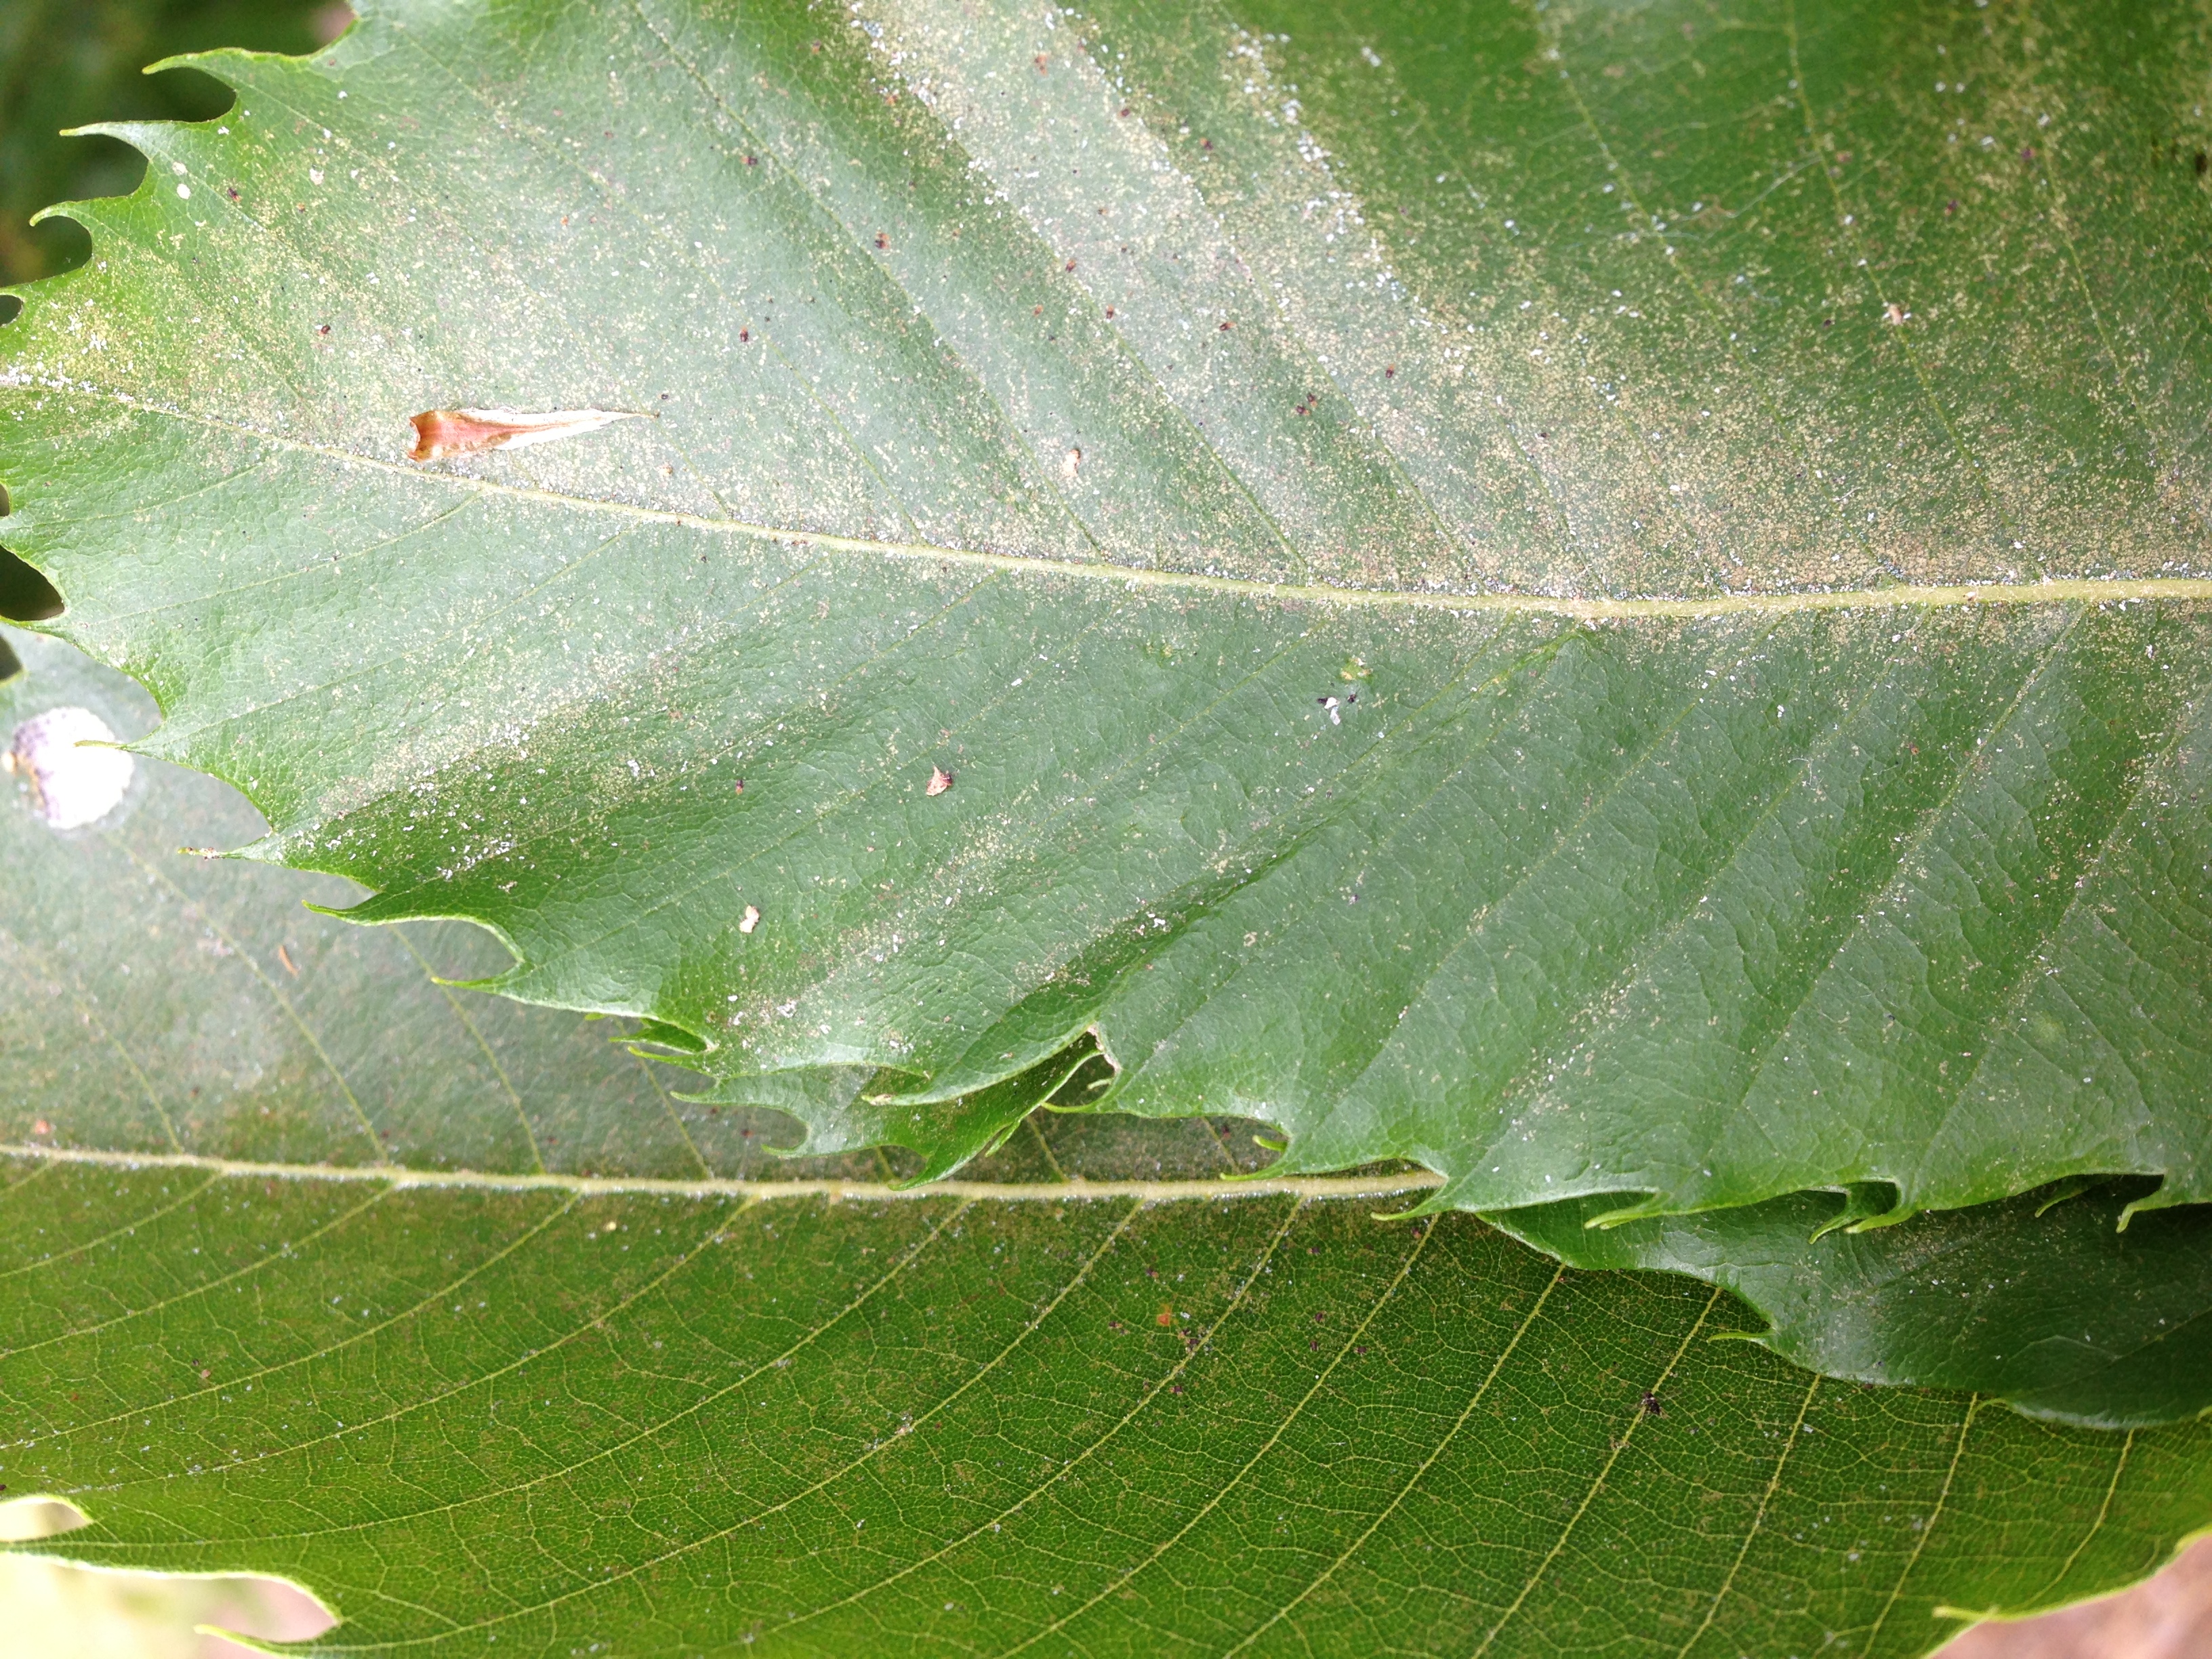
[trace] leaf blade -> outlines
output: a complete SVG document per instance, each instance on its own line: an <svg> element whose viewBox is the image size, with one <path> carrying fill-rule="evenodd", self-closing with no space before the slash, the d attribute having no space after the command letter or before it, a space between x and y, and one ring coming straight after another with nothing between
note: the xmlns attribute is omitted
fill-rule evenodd
<svg viewBox="0 0 2212 1659"><path fill-rule="evenodd" d="M260 851L376 888L361 918L465 915L516 945L510 993L684 1031L718 1079L836 1068L903 1076L908 1117L878 1131L949 1169L1006 1127L943 1111L1095 1032L1123 1070L1114 1104L1257 1113L1288 1133L1291 1170L1413 1157L1485 1209L1597 1190L1684 1212L1834 1183L1890 1182L1907 1209L1974 1204L2077 1173L2162 1174L2166 1201L2202 1200L2191 1068L2152 1054L2100 915L2118 908L2173 962L2160 1010L2195 1034L2191 789L2207 653L2186 509L2156 507L2142 461L2187 424L2047 295L2033 337L1998 301L1893 301L1854 200L1961 283L1979 254L1921 217L1939 187L2011 236L2068 145L2105 189L2069 197L2059 271L2106 317L2142 313L2170 260L2130 230L2116 147L2166 86L2069 21L2058 57L1868 8L1887 112L1852 102L1866 41L1824 21L1822 61L1803 68L1796 26L1712 44L1728 85L1659 82L1586 54L1671 38L1651 19L1382 16L1369 43L1318 17L1275 32L1133 9L1046 42L1024 15L908 6L849 32L683 6L592 21L392 7L314 63L222 59L244 92L236 130L132 128L167 171L131 203L88 208L115 248L20 323L14 394L40 404L9 455L24 544L71 594L70 637L149 676L170 714L155 750L238 781L276 826ZM2023 98L2051 61L2105 88L2017 184L1948 143L1960 106L1896 79L1952 50ZM1771 81L1742 153L1693 145L1742 203L1691 236L1628 183L1615 118L1708 115ZM406 413L491 407L651 410L660 419L426 472L400 459ZM2007 386L2096 361L2131 400L2037 405L2094 451L2101 507L2059 491L2020 503L2038 452L1996 419ZM583 27L613 42L623 116L581 117L599 88L536 75ZM1444 117L1429 69L1443 39L1467 45L1497 103ZM1498 171L1557 118L1575 158L1524 183ZM138 599L102 595L118 521L134 539ZM2085 578L2032 586L2025 529ZM1815 422L1806 390L1839 373L1850 417ZM1037 132L1089 159L1064 171L1019 163ZM1765 299L1718 274L1768 241ZM1847 173L1839 131L1910 172ZM1809 333L1736 340L1761 305ZM817 1113L823 1146L858 1132L842 1107ZM1790 919L1780 951L1728 937ZM1382 106L1426 112L1401 145ZM1620 401L1647 371L1651 426Z"/></svg>

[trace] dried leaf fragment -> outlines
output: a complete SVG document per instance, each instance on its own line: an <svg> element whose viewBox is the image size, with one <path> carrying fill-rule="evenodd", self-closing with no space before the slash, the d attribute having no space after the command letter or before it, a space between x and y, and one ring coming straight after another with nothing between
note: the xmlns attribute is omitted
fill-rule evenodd
<svg viewBox="0 0 2212 1659"><path fill-rule="evenodd" d="M447 455L542 443L593 431L623 420L647 417L639 412L593 410L576 410L533 413L500 408L427 410L410 417L418 437L408 459L422 463Z"/></svg>
<svg viewBox="0 0 2212 1659"><path fill-rule="evenodd" d="M944 793L952 787L954 780L953 775L940 768L933 768L931 777L925 788L925 795L933 797Z"/></svg>
<svg viewBox="0 0 2212 1659"><path fill-rule="evenodd" d="M738 922L738 930L741 934L749 935L755 930L760 920L761 913L757 906L747 904Z"/></svg>

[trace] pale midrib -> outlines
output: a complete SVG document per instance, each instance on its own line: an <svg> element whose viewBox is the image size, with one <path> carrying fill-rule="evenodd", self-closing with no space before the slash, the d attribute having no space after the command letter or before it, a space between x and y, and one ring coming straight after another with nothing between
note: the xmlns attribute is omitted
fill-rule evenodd
<svg viewBox="0 0 2212 1659"><path fill-rule="evenodd" d="M1942 584L1893 584L1875 588L1813 589L1688 597L1587 598L1534 593L1418 592L1331 586L910 544L765 526L436 471L299 440L76 380L51 383L56 390L111 397L125 406L246 437L258 442L343 465L567 511L605 514L639 522L902 562L933 562L1152 589L1354 609L1398 609L1456 614L1529 613L1592 622L1785 614L1829 611L1960 608L1978 604L2021 605L2161 600L2212 600L2212 577L2078 578ZM0 385L23 383L27 377L0 376Z"/></svg>
<svg viewBox="0 0 2212 1659"><path fill-rule="evenodd" d="M239 1178L372 1183L394 1188L556 1192L581 1194L640 1194L683 1197L728 1197L757 1201L792 1197L867 1202L949 1198L994 1202L1134 1200L1146 1204L1289 1195L1316 1200L1379 1198L1440 1187L1444 1177L1427 1170L1366 1176L1218 1177L1186 1180L1091 1180L1075 1176L1057 1183L946 1180L907 1186L831 1178L769 1181L733 1178L686 1179L422 1170L382 1164L347 1165L262 1162L191 1154L100 1151L0 1143L0 1157L119 1170L187 1169Z"/></svg>

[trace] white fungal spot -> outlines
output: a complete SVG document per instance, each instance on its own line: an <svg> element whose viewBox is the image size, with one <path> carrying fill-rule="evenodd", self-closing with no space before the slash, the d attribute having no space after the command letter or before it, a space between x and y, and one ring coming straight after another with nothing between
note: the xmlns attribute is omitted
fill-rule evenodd
<svg viewBox="0 0 2212 1659"><path fill-rule="evenodd" d="M741 934L750 935L756 928L760 920L761 914L757 907L747 904L738 922L738 930Z"/></svg>
<svg viewBox="0 0 2212 1659"><path fill-rule="evenodd" d="M52 708L15 727L6 767L26 781L33 808L49 826L58 830L82 828L103 818L120 803L135 774L134 757L120 749L79 745L116 744L116 734L97 714L78 706Z"/></svg>
<svg viewBox="0 0 2212 1659"><path fill-rule="evenodd" d="M189 185L180 182L175 187L177 196L181 199L190 199L191 193Z"/></svg>

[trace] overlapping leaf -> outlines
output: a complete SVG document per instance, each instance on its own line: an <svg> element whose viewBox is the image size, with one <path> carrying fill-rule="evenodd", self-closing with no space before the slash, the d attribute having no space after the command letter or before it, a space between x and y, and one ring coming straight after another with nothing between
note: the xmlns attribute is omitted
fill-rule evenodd
<svg viewBox="0 0 2212 1659"><path fill-rule="evenodd" d="M1369 1212L1404 1176L1368 1181L1366 1200L1221 1183L1237 1149L1200 1124L1061 1115L977 1169L997 1184L896 1199L874 1158L790 1165L760 1158L769 1118L667 1098L602 1026L431 985L422 963L466 935L350 928L295 907L331 883L177 859L171 849L248 816L212 782L154 763L111 823L58 834L16 793L0 806L0 937L15 989L0 1016L9 1170L0 1199L0 1482L69 1497L92 1525L39 1547L120 1567L286 1573L316 1589L343 1618L316 1651L676 1651L745 1643L794 1651L1198 1647L1365 1652L1387 1642L1489 1652L1790 1653L1832 1638L1863 1654L1924 1652L1973 1612L2021 1611L2124 1583L2212 1516L2201 1425L2117 1435L2033 1424L1984 1399L1823 1380L1722 1335L1747 1328L1733 1298L1674 1277L1565 1270L1467 1217L1388 1225ZM1793 1301L1750 1273L1742 1286L1792 1318L1851 1325L1860 1346L1808 1354L1839 1369L1924 1363L1942 1321L1802 1270ZM0 689L0 729L63 703L93 708L128 735L149 718L141 696L53 643L18 638L30 672ZM2008 1215L1979 1248L2016 1251L2049 1237L2041 1273L2119 1293L2108 1231L2035 1233ZM1976 1211L1822 1244L1892 1250L1936 1227L1972 1243ZM2002 1385L2008 1373L1968 1342L1950 1377ZM1945 1295L1954 1332L1990 1323L1990 1299ZM1789 1218L1755 1210L1694 1220L1757 1222L1778 1252ZM2193 1209L2143 1218L2139 1230L2189 1225ZM1586 1249L1571 1205L1551 1222ZM1653 1223L1600 1237L1627 1250Z"/></svg>
<svg viewBox="0 0 2212 1659"><path fill-rule="evenodd" d="M343 1617L316 1651L645 1652L742 1644L795 1652L1192 1647L1371 1652L1379 1640L1486 1652L1796 1652L1826 1638L1876 1656L1923 1653L1956 1627L1933 1607L2022 1611L2126 1582L2212 1516L2212 1437L2196 1425L2120 1436L2033 1424L1984 1400L1823 1379L1718 1335L1746 1329L1733 1298L1663 1275L1567 1272L1464 1216L1401 1226L1370 1218L1376 1196L1421 1176L1370 1181L1367 1202L1209 1182L1237 1159L1205 1126L1063 1114L977 1169L999 1185L894 1200L874 1159L785 1166L758 1157L770 1119L668 1098L599 1027L432 985L422 961L467 937L346 927L294 905L331 883L177 858L172 848L246 820L216 784L153 763L111 823L58 835L17 796L0 807L0 936L14 986L0 1023L11 1170L0 1198L0 1483L67 1496L92 1525L39 1547L113 1566L292 1574ZM49 641L17 638L29 672L0 689L0 727L69 702L135 733L149 715L136 692ZM1836 1297L1861 1346L1813 1358L1864 1370L1887 1320L1909 1364L1941 1322L1901 1316L1892 1302ZM2043 1273L2111 1285L2111 1233L2060 1232ZM1963 1212L1830 1244L1855 1250L1978 1224ZM2039 1237L2009 1217L1984 1249ZM1657 1223L1601 1236L1617 1250Z"/></svg>
<svg viewBox="0 0 2212 1659"><path fill-rule="evenodd" d="M777 1652L1156 1653L1165 1642L1216 1652L1761 1653L1921 1654L1956 1628L1935 1609L2026 1610L2139 1575L2207 1518L2203 1427L2114 1434L2050 1427L1962 1397L1823 1381L1744 1344L1706 1340L1730 1328L1724 1295L1676 1279L1567 1273L1462 1215L1383 1229L1352 1207L1273 1197L1205 1205L711 1200L73 1170L49 1165L6 1193L8 1484L68 1493L94 1521L58 1544L71 1558L136 1568L278 1571L313 1586L343 1618L317 1652L672 1652L742 1645Z"/></svg>
<svg viewBox="0 0 2212 1659"><path fill-rule="evenodd" d="M483 949L467 929L362 930L300 908L301 898L343 902L337 884L176 857L174 848L251 836L252 815L221 785L155 763L113 820L89 834L56 835L24 809L0 819L0 851L12 878L0 907L0 954L15 988L0 1012L0 1142L75 1156L144 1154L295 1171L386 1164L493 1176L573 1176L682 1182L912 1178L926 1170L857 1155L822 1161L769 1156L793 1133L781 1115L679 1097L685 1076L635 1060L598 1026L430 983L431 963L450 972ZM1787 1358L1836 1376L1945 1386L2083 1423L2136 1425L2188 1419L2212 1402L2209 1213L2197 1206L2117 1224L2132 1191L1979 1206L1854 1236L1838 1230L1841 1200L1826 1194L1597 1231L1584 1225L1605 1200L1571 1201L1498 1218L1515 1234L1581 1268L1659 1268L1722 1282L1776 1327L1768 1342ZM1249 1176L1261 1158L1245 1127L1058 1115L979 1167L977 1175L1015 1185L1079 1177ZM127 736L152 724L142 693L60 646L15 635L32 671L0 692L0 735L55 707L88 707ZM1420 1196L1419 1178L1370 1188Z"/></svg>
<svg viewBox="0 0 2212 1659"><path fill-rule="evenodd" d="M1760 6L1723 27L1700 8L1178 9L865 4L848 14L684 3L567 9L388 3L316 60L211 59L241 100L219 126L127 130L154 162L139 197L88 207L94 264L38 293L6 337L10 541L66 592L68 634L151 686L168 715L149 747L239 782L274 825L260 854L368 884L364 917L467 916L512 943L518 996L643 1017L743 1100L782 1087L826 1152L886 1139L950 1168L1019 1115L949 1109L1095 1035L1131 1111L1248 1113L1282 1126L1292 1171L1403 1156L1449 1176L1442 1201L1485 1208L1597 1193L1655 1213L1748 1203L1811 1186L1887 1183L1909 1212L2097 1172L2163 1176L2159 1203L2209 1197L2205 1112L2203 436L2193 103L2208 52L2195 12ZM418 466L402 459L418 410L489 405L649 415L568 441Z"/></svg>
<svg viewBox="0 0 2212 1659"><path fill-rule="evenodd" d="M1806 1194L1763 1205L1595 1229L1588 1224L1601 1200L1575 1200L1491 1218L1518 1237L1581 1268L1659 1269L1690 1273L1741 1294L1771 1322L1765 1345L1826 1374L1877 1382L1899 1380L1996 1394L2033 1414L2118 1427L2190 1419L2212 1407L2205 1322L2208 1270L2212 1270L2212 1219L2201 1206L2129 1219L2125 1206L2147 1183L2098 1184L2085 1194L2059 1189L1854 1234L1842 1198Z"/></svg>

